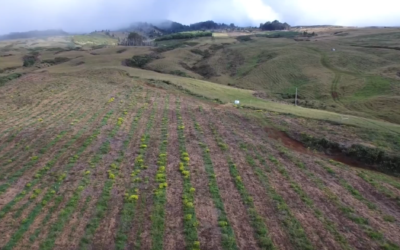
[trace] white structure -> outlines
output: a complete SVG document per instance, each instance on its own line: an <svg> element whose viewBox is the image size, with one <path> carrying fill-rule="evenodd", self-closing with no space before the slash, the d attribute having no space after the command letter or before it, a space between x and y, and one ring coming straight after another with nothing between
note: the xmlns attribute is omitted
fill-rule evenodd
<svg viewBox="0 0 400 250"><path fill-rule="evenodd" d="M240 101L238 100L236 100L234 101L235 105L239 105L240 103Z"/></svg>
<svg viewBox="0 0 400 250"><path fill-rule="evenodd" d="M335 48L332 48L332 51L335 52L336 51Z"/></svg>

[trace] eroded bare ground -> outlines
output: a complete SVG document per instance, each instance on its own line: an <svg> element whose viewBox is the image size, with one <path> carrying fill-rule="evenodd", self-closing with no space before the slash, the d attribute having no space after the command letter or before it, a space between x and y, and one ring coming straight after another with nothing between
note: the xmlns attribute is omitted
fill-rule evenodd
<svg viewBox="0 0 400 250"><path fill-rule="evenodd" d="M239 191L230 171L228 157L235 164L245 189L253 200L255 212L259 215L267 230L266 235L277 249L299 249L298 236L303 234L312 249L381 249L400 245L400 179L334 162L306 149L287 144L255 120L244 111L199 101L187 96L169 94L166 90L149 88L144 82L129 78L117 71L105 70L89 78L81 72L77 76L40 74L25 76L0 90L0 103L6 115L0 119L0 185L11 183L0 194L0 249L49 249L43 244L52 236L51 231L79 187L84 176L89 176L89 181L80 195L69 218L54 238L52 249L78 249L82 239L96 216L96 210L109 177L107 172L123 151L124 155L112 186L106 209L88 243L89 249L116 249L117 233L121 225L121 213L125 201L124 194L133 187L131 174L141 145L141 138L146 132L150 135L143 163L149 168L141 170L140 177L143 181L135 184L139 190L134 216L127 231L126 249L153 249L152 216L154 209L154 191L159 186L155 180L161 140L161 128L165 105L168 97L168 140L166 173L167 181L163 243L163 249L174 250L193 248L186 245L182 199L184 179L179 171L180 158L176 99L181 99L181 115L183 120L186 149L191 158L189 166L191 185L195 188L194 207L198 222L197 233L201 249L225 249L217 210L210 192L210 177L206 172L201 142L205 143L209 150L222 202L239 249L259 249L258 232L249 214L250 208ZM46 200L46 195L64 172L65 177L56 195L62 199L58 204L55 199ZM69 162L98 128L100 133L80 154L76 163L68 170ZM129 143L124 146L134 120L140 108L143 112ZM39 155L40 150L56 138L63 130L66 134L44 153ZM285 224L288 217L297 221L300 232L295 232ZM121 116L125 120L111 139L110 134ZM309 123L295 118L293 128L299 129ZM53 166L41 177L36 174L51 161ZM228 150L222 150L213 128L226 144ZM95 168L89 164L95 155L102 155ZM111 142L106 154L99 153L105 141ZM155 107L152 128L146 131L153 107ZM25 167L29 165L14 182L8 180ZM275 197L279 195L287 206L285 211ZM80 137L67 147L68 142L81 131ZM104 116L113 110L106 124L102 123ZM281 122L282 116L272 119L272 113L266 118ZM37 162L30 164L35 154L40 156ZM9 95L22 97L18 101L10 99ZM200 133L196 128L193 117L201 128ZM35 183L31 189L26 189L28 183ZM97 112L97 119L89 120ZM249 163L249 157L254 160L254 165ZM133 99L135 106L128 106ZM25 94L32 99L24 99Z"/></svg>

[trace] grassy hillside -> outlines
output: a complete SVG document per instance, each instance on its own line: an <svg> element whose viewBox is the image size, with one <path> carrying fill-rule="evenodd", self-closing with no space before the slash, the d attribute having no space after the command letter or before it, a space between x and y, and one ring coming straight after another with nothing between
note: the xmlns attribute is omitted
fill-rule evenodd
<svg viewBox="0 0 400 250"><path fill-rule="evenodd" d="M396 32L379 34L365 35L366 31L362 30L350 31L349 37L323 34L314 38L309 42L297 42L291 39L279 38L253 37L249 42L241 42L221 37L214 39L202 39L196 40L199 44L194 46L180 47L180 53L169 52L162 54L162 59L154 61L145 68L168 73L173 70L185 72L185 75L218 83L257 91L262 96L289 103L294 103L295 88L298 88L300 106L316 109L328 110L347 114L381 119L396 123L400 122L398 99L400 92L400 50L395 50L396 36L400 33ZM392 47L385 48L382 42L388 44L392 42ZM188 56L181 57L185 50ZM164 67L164 62L169 62L168 67ZM378 41L379 36L382 40Z"/></svg>
<svg viewBox="0 0 400 250"><path fill-rule="evenodd" d="M117 39L106 35L100 34L95 34L91 35L76 35L72 37L72 40L75 44L80 45L116 45L118 44L118 40Z"/></svg>
<svg viewBox="0 0 400 250"><path fill-rule="evenodd" d="M0 43L0 116L0 249L215 249L399 249L400 193L400 125L386 121L397 119L398 91L397 80L384 70L396 66L396 58L377 49L353 47L350 40L336 41L336 36L321 33L321 41L298 43L289 39L253 37L248 42L238 42L234 36L220 36L182 41L165 41L154 47L94 46L90 43L79 47L54 42L55 46L33 46L21 41L13 43ZM290 105L291 94L297 86L302 104L314 101L313 108ZM22 67L24 55L37 55L37 61L29 67ZM125 67L128 58L137 67ZM240 105L233 105L233 100L240 100ZM339 38L349 39L355 34Z"/></svg>

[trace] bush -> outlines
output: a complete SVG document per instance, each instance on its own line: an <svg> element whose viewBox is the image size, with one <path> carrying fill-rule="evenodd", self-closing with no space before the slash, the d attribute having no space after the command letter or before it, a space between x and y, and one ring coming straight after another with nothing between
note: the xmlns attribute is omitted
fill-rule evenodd
<svg viewBox="0 0 400 250"><path fill-rule="evenodd" d="M16 79L22 76L22 74L18 73L14 73L6 76L0 76L0 87L2 86L9 81L14 80L12 79Z"/></svg>
<svg viewBox="0 0 400 250"><path fill-rule="evenodd" d="M46 60L41 61L44 63L52 64L50 65L55 65L60 64L66 62L70 60L70 58L62 57L55 57L57 58Z"/></svg>
<svg viewBox="0 0 400 250"><path fill-rule="evenodd" d="M155 56L149 55L135 55L130 59L126 59L125 62L126 66L133 67L143 68L146 64L156 59Z"/></svg>
<svg viewBox="0 0 400 250"><path fill-rule="evenodd" d="M155 52L160 53L168 51L173 50L182 46L182 44L173 44L175 45L171 45L160 47L158 47L154 49Z"/></svg>
<svg viewBox="0 0 400 250"><path fill-rule="evenodd" d="M30 67L34 65L38 60L39 53L35 51L33 53L32 51L29 55L25 55L23 58L23 66L26 67Z"/></svg>
<svg viewBox="0 0 400 250"><path fill-rule="evenodd" d="M241 42L249 41L252 40L250 36L238 36L236 39Z"/></svg>

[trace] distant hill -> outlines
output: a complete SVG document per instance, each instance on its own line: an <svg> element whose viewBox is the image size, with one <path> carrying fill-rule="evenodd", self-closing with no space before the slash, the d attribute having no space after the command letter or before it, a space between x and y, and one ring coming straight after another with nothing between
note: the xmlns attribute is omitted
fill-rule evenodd
<svg viewBox="0 0 400 250"><path fill-rule="evenodd" d="M56 36L60 36L69 35L68 33L62 30L46 30L40 31L34 30L36 31L19 32L15 32L5 35L0 36L0 40L22 39L32 38L45 37Z"/></svg>
<svg viewBox="0 0 400 250"><path fill-rule="evenodd" d="M153 23L155 24L144 22L132 23L129 27L117 30L123 32L136 32L146 37L151 38L156 38L161 36L170 34L175 33L190 31L215 30L219 29L238 28L233 24L217 23L212 20L195 23L189 25L185 25L177 22L167 20L159 23Z"/></svg>

